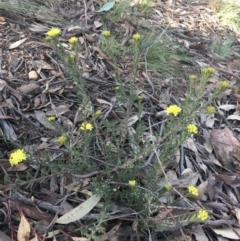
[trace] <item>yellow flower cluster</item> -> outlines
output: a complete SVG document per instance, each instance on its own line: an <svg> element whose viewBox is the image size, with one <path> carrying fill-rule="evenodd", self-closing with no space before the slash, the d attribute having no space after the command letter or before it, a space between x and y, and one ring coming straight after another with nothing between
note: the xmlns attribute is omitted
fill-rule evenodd
<svg viewBox="0 0 240 241"><path fill-rule="evenodd" d="M134 41L139 41L141 39L141 35L138 33L134 34L133 37Z"/></svg>
<svg viewBox="0 0 240 241"><path fill-rule="evenodd" d="M195 75L190 75L189 78L190 81L195 81L197 78L197 76Z"/></svg>
<svg viewBox="0 0 240 241"><path fill-rule="evenodd" d="M181 112L181 108L179 106L175 105L170 105L165 111L168 115L170 114L174 114L172 115L176 116Z"/></svg>
<svg viewBox="0 0 240 241"><path fill-rule="evenodd" d="M198 189L194 186L190 186L192 185L188 186L187 190L188 188L188 193L192 195L192 196L196 196L197 198L198 194Z"/></svg>
<svg viewBox="0 0 240 241"><path fill-rule="evenodd" d="M216 113L216 108L213 106L208 106L207 108L207 112L208 114L212 114Z"/></svg>
<svg viewBox="0 0 240 241"><path fill-rule="evenodd" d="M95 113L96 116L101 116L102 115L102 111L101 110L97 110Z"/></svg>
<svg viewBox="0 0 240 241"><path fill-rule="evenodd" d="M207 67L207 68L202 69L202 74L209 76L213 74L214 72L215 74L215 69L211 67Z"/></svg>
<svg viewBox="0 0 240 241"><path fill-rule="evenodd" d="M187 130L189 134L197 134L198 133L198 129L196 125L192 124L190 124L187 126Z"/></svg>
<svg viewBox="0 0 240 241"><path fill-rule="evenodd" d="M47 35L48 39L53 38L55 38L59 36L61 31L60 30L59 28L54 28L50 29L47 33Z"/></svg>
<svg viewBox="0 0 240 241"><path fill-rule="evenodd" d="M199 210L197 217L199 219L202 221L204 221L208 219L209 217L209 215L207 211L205 210Z"/></svg>
<svg viewBox="0 0 240 241"><path fill-rule="evenodd" d="M129 186L136 186L136 180L129 180L129 183L128 181Z"/></svg>
<svg viewBox="0 0 240 241"><path fill-rule="evenodd" d="M69 39L69 43L73 45L74 45L78 42L78 38L76 37L72 37Z"/></svg>
<svg viewBox="0 0 240 241"><path fill-rule="evenodd" d="M85 132L85 130L90 131L92 131L93 127L91 123L90 123L85 122L81 124L80 129L80 130L84 130Z"/></svg>
<svg viewBox="0 0 240 241"><path fill-rule="evenodd" d="M61 136L57 138L57 141L59 145L64 145L65 144L67 139L65 135L61 135Z"/></svg>
<svg viewBox="0 0 240 241"><path fill-rule="evenodd" d="M49 122L53 122L57 119L53 116L49 116L51 117L48 117L48 120Z"/></svg>
<svg viewBox="0 0 240 241"><path fill-rule="evenodd" d="M27 157L26 152L22 149L17 149L17 150L10 154L9 161L11 166L13 166L18 164L27 159Z"/></svg>
<svg viewBox="0 0 240 241"><path fill-rule="evenodd" d="M220 88L225 89L229 87L229 83L226 81L221 81L220 84Z"/></svg>
<svg viewBox="0 0 240 241"><path fill-rule="evenodd" d="M107 37L109 37L111 35L110 31L106 30L102 31L102 36Z"/></svg>

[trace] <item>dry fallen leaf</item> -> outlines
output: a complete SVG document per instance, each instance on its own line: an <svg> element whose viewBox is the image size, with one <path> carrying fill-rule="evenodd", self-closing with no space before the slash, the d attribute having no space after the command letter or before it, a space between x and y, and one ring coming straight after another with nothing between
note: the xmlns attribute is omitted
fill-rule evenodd
<svg viewBox="0 0 240 241"><path fill-rule="evenodd" d="M212 144L218 159L224 167L229 167L230 164L232 160L231 155L235 147L240 146L240 144L236 137L234 137L233 133L227 128L223 128L225 129L214 130L211 132Z"/></svg>
<svg viewBox="0 0 240 241"><path fill-rule="evenodd" d="M240 228L234 228L234 230L229 228L225 228L217 229L212 228L212 229L216 234L220 235L229 239L234 239L239 240L240 232Z"/></svg>
<svg viewBox="0 0 240 241"><path fill-rule="evenodd" d="M68 224L82 218L83 217L89 213L96 205L100 200L101 198L101 196L93 195L91 197L81 204L69 212L62 216L56 220L56 223L64 224Z"/></svg>
<svg viewBox="0 0 240 241"><path fill-rule="evenodd" d="M22 212L20 212L21 219L20 222L18 229L18 231L17 235L18 241L25 241L29 240L30 232L31 231L29 222L27 220Z"/></svg>
<svg viewBox="0 0 240 241"><path fill-rule="evenodd" d="M17 41L11 44L10 45L8 49L13 49L18 47L29 38L24 38L22 39Z"/></svg>

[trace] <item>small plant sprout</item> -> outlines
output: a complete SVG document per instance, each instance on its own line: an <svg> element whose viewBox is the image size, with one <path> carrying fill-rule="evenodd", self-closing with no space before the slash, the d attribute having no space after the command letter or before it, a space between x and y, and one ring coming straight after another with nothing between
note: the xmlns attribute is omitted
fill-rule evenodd
<svg viewBox="0 0 240 241"><path fill-rule="evenodd" d="M110 31L106 30L102 31L102 36L107 37L109 37L111 35Z"/></svg>
<svg viewBox="0 0 240 241"><path fill-rule="evenodd" d="M69 43L72 45L73 45L77 44L78 40L78 38L76 37L72 37L69 39Z"/></svg>
<svg viewBox="0 0 240 241"><path fill-rule="evenodd" d="M61 30L58 28L54 28L50 29L47 33L47 37L49 37L49 39L57 38L60 34Z"/></svg>
<svg viewBox="0 0 240 241"><path fill-rule="evenodd" d="M22 149L17 149L17 150L10 154L9 161L11 166L13 166L18 164L27 159L27 157L26 152Z"/></svg>
<svg viewBox="0 0 240 241"><path fill-rule="evenodd" d="M49 118L48 116L48 121L51 122L55 122L56 121L56 117L54 116L50 116Z"/></svg>
<svg viewBox="0 0 240 241"><path fill-rule="evenodd" d="M216 108L213 106L208 106L207 109L207 113L210 114L215 114L216 112Z"/></svg>
<svg viewBox="0 0 240 241"><path fill-rule="evenodd" d="M173 115L176 117L181 111L182 110L179 106L175 105L170 105L165 111L168 115L172 114Z"/></svg>
<svg viewBox="0 0 240 241"><path fill-rule="evenodd" d="M59 145L65 145L67 139L65 135L61 135L61 136L57 138L57 141Z"/></svg>
<svg viewBox="0 0 240 241"><path fill-rule="evenodd" d="M141 39L141 35L138 33L134 34L133 37L134 41L139 41Z"/></svg>
<svg viewBox="0 0 240 241"><path fill-rule="evenodd" d="M81 124L80 129L81 130L88 131L92 131L93 127L91 123L89 123L85 122Z"/></svg>
<svg viewBox="0 0 240 241"><path fill-rule="evenodd" d="M187 130L189 134L197 134L198 132L198 127L197 126L193 124L189 124L187 127Z"/></svg>
<svg viewBox="0 0 240 241"><path fill-rule="evenodd" d="M190 185L190 187L189 185L187 189L189 194L196 197L198 196L198 189L194 186Z"/></svg>
<svg viewBox="0 0 240 241"><path fill-rule="evenodd" d="M207 211L202 209L203 210L199 210L197 216L197 218L201 220L201 221L205 221L205 220L209 219L209 215Z"/></svg>

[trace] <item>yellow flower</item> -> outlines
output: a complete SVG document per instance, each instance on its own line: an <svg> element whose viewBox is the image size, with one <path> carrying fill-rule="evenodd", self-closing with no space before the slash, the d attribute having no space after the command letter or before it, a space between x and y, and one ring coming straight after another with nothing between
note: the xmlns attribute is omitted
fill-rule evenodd
<svg viewBox="0 0 240 241"><path fill-rule="evenodd" d="M120 90L120 86L116 86L115 89L115 91L119 91Z"/></svg>
<svg viewBox="0 0 240 241"><path fill-rule="evenodd" d="M128 184L130 185L128 186L135 186L136 184L136 180L129 180Z"/></svg>
<svg viewBox="0 0 240 241"><path fill-rule="evenodd" d="M207 108L207 112L208 114L212 114L216 113L216 108L213 106L208 106Z"/></svg>
<svg viewBox="0 0 240 241"><path fill-rule="evenodd" d="M208 68L205 68L201 70L202 74L209 76L213 74L215 71L215 69L211 67L206 67Z"/></svg>
<svg viewBox="0 0 240 241"><path fill-rule="evenodd" d="M102 36L107 37L109 37L111 35L110 31L106 30L102 31Z"/></svg>
<svg viewBox="0 0 240 241"><path fill-rule="evenodd" d="M51 38L54 38L59 36L60 32L61 32L59 28L54 28L50 29L47 33L47 36Z"/></svg>
<svg viewBox="0 0 240 241"><path fill-rule="evenodd" d="M27 157L26 153L23 149L19 149L10 154L10 156L9 161L11 166L17 165L19 163L27 159Z"/></svg>
<svg viewBox="0 0 240 241"><path fill-rule="evenodd" d="M164 188L166 191L170 191L171 189L171 185L167 184L166 185L165 183Z"/></svg>
<svg viewBox="0 0 240 241"><path fill-rule="evenodd" d="M97 110L95 113L96 116L101 116L102 115L102 111L101 110Z"/></svg>
<svg viewBox="0 0 240 241"><path fill-rule="evenodd" d="M63 145L65 144L67 139L66 136L62 135L61 136L57 138L57 140L58 144Z"/></svg>
<svg viewBox="0 0 240 241"><path fill-rule="evenodd" d="M197 217L199 219L202 221L204 221L208 219L209 217L209 215L207 211L205 210L199 210Z"/></svg>
<svg viewBox="0 0 240 241"><path fill-rule="evenodd" d="M138 101L142 101L143 100L143 96L139 95L138 94L137 99Z"/></svg>
<svg viewBox="0 0 240 241"><path fill-rule="evenodd" d="M190 81L195 81L197 78L197 76L195 75L190 75L189 78Z"/></svg>
<svg viewBox="0 0 240 241"><path fill-rule="evenodd" d="M225 89L229 87L229 83L226 81L221 81L220 84L220 88Z"/></svg>
<svg viewBox="0 0 240 241"><path fill-rule="evenodd" d="M87 130L92 131L93 127L91 123L89 123L85 122L81 124L80 129L81 130Z"/></svg>
<svg viewBox="0 0 240 241"><path fill-rule="evenodd" d="M141 35L137 33L133 35L133 39L136 41L139 41L141 39Z"/></svg>
<svg viewBox="0 0 240 241"><path fill-rule="evenodd" d="M51 117L48 117L48 120L49 122L53 122L57 119L53 116L49 116Z"/></svg>
<svg viewBox="0 0 240 241"><path fill-rule="evenodd" d="M187 127L187 129L188 133L193 134L197 134L198 133L198 129L196 125L192 124L189 124Z"/></svg>
<svg viewBox="0 0 240 241"><path fill-rule="evenodd" d="M170 114L174 114L172 115L176 116L181 112L181 108L176 105L172 105L168 107L165 111L168 115Z"/></svg>
<svg viewBox="0 0 240 241"><path fill-rule="evenodd" d="M188 193L192 195L192 196L196 196L197 198L198 194L198 189L196 187L192 186L188 186L187 190L188 188Z"/></svg>
<svg viewBox="0 0 240 241"><path fill-rule="evenodd" d="M78 42L78 38L76 37L72 37L69 39L69 43L73 45L77 43Z"/></svg>

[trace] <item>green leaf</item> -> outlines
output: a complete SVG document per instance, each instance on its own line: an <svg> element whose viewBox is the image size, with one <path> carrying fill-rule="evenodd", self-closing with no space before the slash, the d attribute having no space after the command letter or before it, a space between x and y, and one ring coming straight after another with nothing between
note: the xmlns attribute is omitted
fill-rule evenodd
<svg viewBox="0 0 240 241"><path fill-rule="evenodd" d="M109 2L103 5L97 12L99 12L108 11L112 9L115 4L114 0L113 2Z"/></svg>

